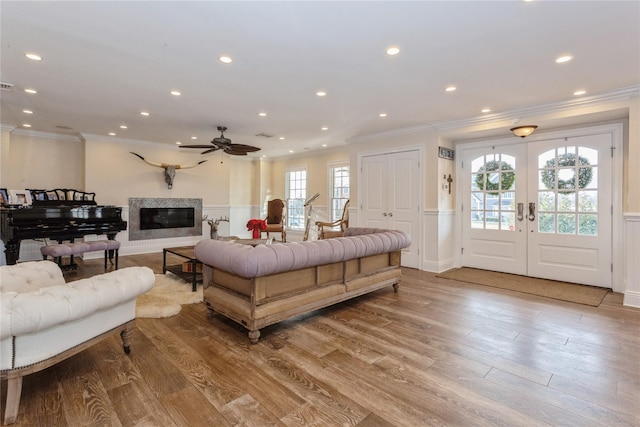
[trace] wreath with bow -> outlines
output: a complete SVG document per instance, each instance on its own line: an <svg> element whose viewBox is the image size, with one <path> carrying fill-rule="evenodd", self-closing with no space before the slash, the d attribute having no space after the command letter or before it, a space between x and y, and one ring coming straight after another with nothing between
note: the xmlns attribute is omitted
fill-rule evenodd
<svg viewBox="0 0 640 427"><path fill-rule="evenodd" d="M483 166L479 168L478 173L475 180L477 185L480 190L485 190L489 192L498 192L502 187L502 190L507 190L511 188L515 180L515 174L512 165L504 161L499 161L493 160L485 163ZM501 179L496 182L491 182L490 177L492 172L496 171L501 171Z"/></svg>
<svg viewBox="0 0 640 427"><path fill-rule="evenodd" d="M547 189L556 189L556 170L555 165L557 161L558 168L565 167L576 167L576 156L578 163L578 188L581 189L589 185L593 177L593 170L589 167L579 167L582 166L590 166L589 160L581 156L577 156L573 153L565 153L547 161L544 169L541 173L541 180ZM557 176L557 189L562 190L571 190L576 189L576 173L569 179L564 180Z"/></svg>

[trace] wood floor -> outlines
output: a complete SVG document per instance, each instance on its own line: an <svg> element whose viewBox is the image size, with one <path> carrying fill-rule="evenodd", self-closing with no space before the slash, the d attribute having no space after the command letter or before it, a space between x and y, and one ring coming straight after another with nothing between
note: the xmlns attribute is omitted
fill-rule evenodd
<svg viewBox="0 0 640 427"><path fill-rule="evenodd" d="M164 319L138 319L130 355L125 355L116 336L47 370L25 378L17 426L461 426L640 426L640 310L621 306L622 295L612 293L596 308L438 278L433 274L405 268L398 294L389 288L264 329L260 343L250 346L245 329L217 315L209 319L203 304L185 305L179 315ZM120 268L132 265L147 265L160 273L163 254L120 257ZM102 259L82 262L79 273L66 273L67 281L102 273Z"/></svg>

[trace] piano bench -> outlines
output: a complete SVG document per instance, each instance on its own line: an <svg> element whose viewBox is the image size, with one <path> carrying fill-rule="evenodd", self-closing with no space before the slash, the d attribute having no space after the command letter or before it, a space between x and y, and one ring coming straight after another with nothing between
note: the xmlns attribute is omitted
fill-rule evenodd
<svg viewBox="0 0 640 427"><path fill-rule="evenodd" d="M118 270L118 259L120 244L120 242L115 240L100 240L100 241L69 243L54 244L41 247L40 250L44 260L46 260L48 256L52 257L61 269L63 268L62 261L62 257L70 256L72 261L74 255L84 254L85 252L104 251L104 268L107 269L107 260L109 251L114 251L115 255L115 269ZM73 261L70 262L73 266Z"/></svg>

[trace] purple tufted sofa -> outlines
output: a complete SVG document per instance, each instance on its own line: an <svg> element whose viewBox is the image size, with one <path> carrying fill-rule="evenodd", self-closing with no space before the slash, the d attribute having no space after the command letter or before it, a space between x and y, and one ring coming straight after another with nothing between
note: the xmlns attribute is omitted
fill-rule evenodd
<svg viewBox="0 0 640 427"><path fill-rule="evenodd" d="M204 300L209 310L223 315L247 328L250 341L256 344L260 336L260 329L293 316L330 305L391 285L397 290L401 274L400 266L401 250L411 244L410 236L401 231L351 227L347 229L344 237L304 242L252 246L220 240L202 240L195 247L196 258L204 264Z"/></svg>

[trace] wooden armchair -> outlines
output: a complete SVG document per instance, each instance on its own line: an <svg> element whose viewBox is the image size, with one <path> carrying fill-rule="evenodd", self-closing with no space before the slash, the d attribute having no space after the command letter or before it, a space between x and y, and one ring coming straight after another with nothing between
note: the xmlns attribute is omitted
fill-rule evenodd
<svg viewBox="0 0 640 427"><path fill-rule="evenodd" d="M347 200L343 208L342 217L338 220L331 222L325 222L317 221L316 225L318 228L318 238L321 239L344 236L344 232L349 225L349 216L348 209L350 201L351 200ZM335 229L339 227L339 231Z"/></svg>
<svg viewBox="0 0 640 427"><path fill-rule="evenodd" d="M286 218L286 205L282 199L274 199L268 202L268 208L266 220L267 228L262 232L266 232L268 239L270 234L270 233L277 232L281 233L281 238L282 242L286 242L286 231L284 223Z"/></svg>

